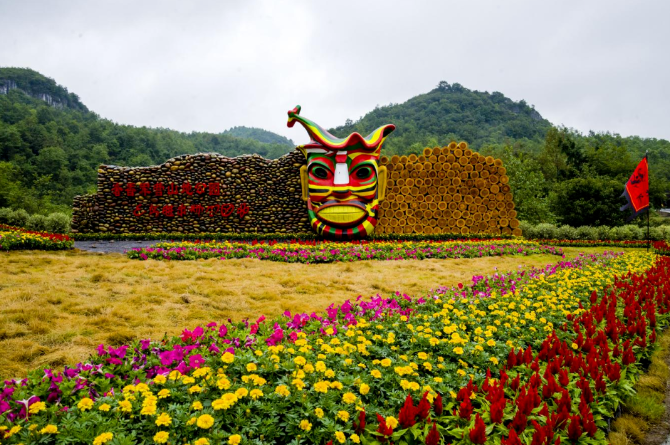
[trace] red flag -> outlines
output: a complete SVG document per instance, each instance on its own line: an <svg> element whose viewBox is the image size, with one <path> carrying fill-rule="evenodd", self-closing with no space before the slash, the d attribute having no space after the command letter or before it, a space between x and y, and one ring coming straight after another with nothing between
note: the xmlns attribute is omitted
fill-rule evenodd
<svg viewBox="0 0 670 445"><path fill-rule="evenodd" d="M629 221L649 207L649 192L648 169L647 157L646 155L638 165L630 178L627 182L622 196L626 198L629 204L622 206L620 210L624 210L630 208L633 213L633 215L628 219Z"/></svg>

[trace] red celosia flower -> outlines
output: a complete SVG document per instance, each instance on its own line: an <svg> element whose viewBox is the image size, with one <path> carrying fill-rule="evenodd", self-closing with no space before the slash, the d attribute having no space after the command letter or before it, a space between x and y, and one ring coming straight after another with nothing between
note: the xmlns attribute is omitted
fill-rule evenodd
<svg viewBox="0 0 670 445"><path fill-rule="evenodd" d="M443 412L443 402L442 398L440 394L438 394L433 405L434 411L436 415L437 416L441 416Z"/></svg>
<svg viewBox="0 0 670 445"><path fill-rule="evenodd" d="M506 405L506 401L503 399L493 403L491 406L490 413L491 421L495 423L501 423L503 418L504 413L504 409Z"/></svg>
<svg viewBox="0 0 670 445"><path fill-rule="evenodd" d="M515 430L511 429L509 433L509 435L507 439L502 438L502 445L522 445L522 443L519 438Z"/></svg>
<svg viewBox="0 0 670 445"><path fill-rule="evenodd" d="M458 414L461 418L469 420L471 415L473 411L473 407L469 398L467 398L460 404Z"/></svg>
<svg viewBox="0 0 670 445"><path fill-rule="evenodd" d="M415 414L422 420L424 420L429 416L430 412L430 404L427 399L428 392L425 392L423 396L415 410Z"/></svg>
<svg viewBox="0 0 670 445"><path fill-rule="evenodd" d="M475 444L483 445L486 441L486 427L483 420L477 412L476 416L474 428L469 431L469 437L471 441Z"/></svg>
<svg viewBox="0 0 670 445"><path fill-rule="evenodd" d="M568 426L568 436L571 440L576 442L581 436L583 431L581 426L580 419L578 415L570 416L570 422Z"/></svg>
<svg viewBox="0 0 670 445"><path fill-rule="evenodd" d="M377 415L377 419L379 423L379 425L377 431L378 432L385 436L390 436L394 430L387 425L384 417L378 414Z"/></svg>
<svg viewBox="0 0 670 445"><path fill-rule="evenodd" d="M438 430L437 432L436 424L434 421L431 429L426 438L425 443L427 445L438 445L439 443L440 436Z"/></svg>
<svg viewBox="0 0 670 445"><path fill-rule="evenodd" d="M408 428L412 426L416 423L415 419L417 413L412 400L411 395L408 394L404 403L400 411L398 420L402 428Z"/></svg>
<svg viewBox="0 0 670 445"><path fill-rule="evenodd" d="M359 411L358 420L358 422L354 421L353 424L355 432L360 435L363 431L365 429L366 423L366 415L365 411Z"/></svg>

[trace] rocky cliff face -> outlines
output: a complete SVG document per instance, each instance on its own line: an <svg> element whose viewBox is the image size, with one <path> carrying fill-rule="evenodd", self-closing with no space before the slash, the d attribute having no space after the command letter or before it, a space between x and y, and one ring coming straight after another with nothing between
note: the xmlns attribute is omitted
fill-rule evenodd
<svg viewBox="0 0 670 445"><path fill-rule="evenodd" d="M70 103L66 100L62 100L59 98L55 98L51 95L47 93L32 93L19 88L16 82L12 80L6 79L0 79L0 94L8 94L12 90L16 90L20 91L29 96L43 101L49 105L59 109L67 107Z"/></svg>

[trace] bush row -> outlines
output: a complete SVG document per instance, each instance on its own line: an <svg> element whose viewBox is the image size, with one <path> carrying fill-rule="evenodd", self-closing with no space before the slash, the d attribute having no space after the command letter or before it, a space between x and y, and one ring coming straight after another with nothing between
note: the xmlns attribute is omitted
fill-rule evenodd
<svg viewBox="0 0 670 445"><path fill-rule="evenodd" d="M544 223L535 225L522 221L520 225L524 237L528 239L551 239L574 240L645 240L647 235L647 230L636 225L626 225L617 227L601 226L586 226L574 227L566 225L558 226L552 224ZM653 240L670 240L670 226L658 226L650 228L650 238Z"/></svg>
<svg viewBox="0 0 670 445"><path fill-rule="evenodd" d="M58 212L52 213L47 216L36 214L30 215L24 209L14 210L10 208L0 208L0 224L6 224L11 226L20 227L35 231L55 233L68 233L70 230L70 218L67 214Z"/></svg>

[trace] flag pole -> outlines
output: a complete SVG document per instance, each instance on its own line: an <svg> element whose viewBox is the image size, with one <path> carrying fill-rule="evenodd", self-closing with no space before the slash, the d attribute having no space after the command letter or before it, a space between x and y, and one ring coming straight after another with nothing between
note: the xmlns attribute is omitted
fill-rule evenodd
<svg viewBox="0 0 670 445"><path fill-rule="evenodd" d="M650 218L651 204L650 199L648 204L647 221L647 252L649 252L650 246ZM647 163L647 168L648 166L648 150L645 151L645 156Z"/></svg>

